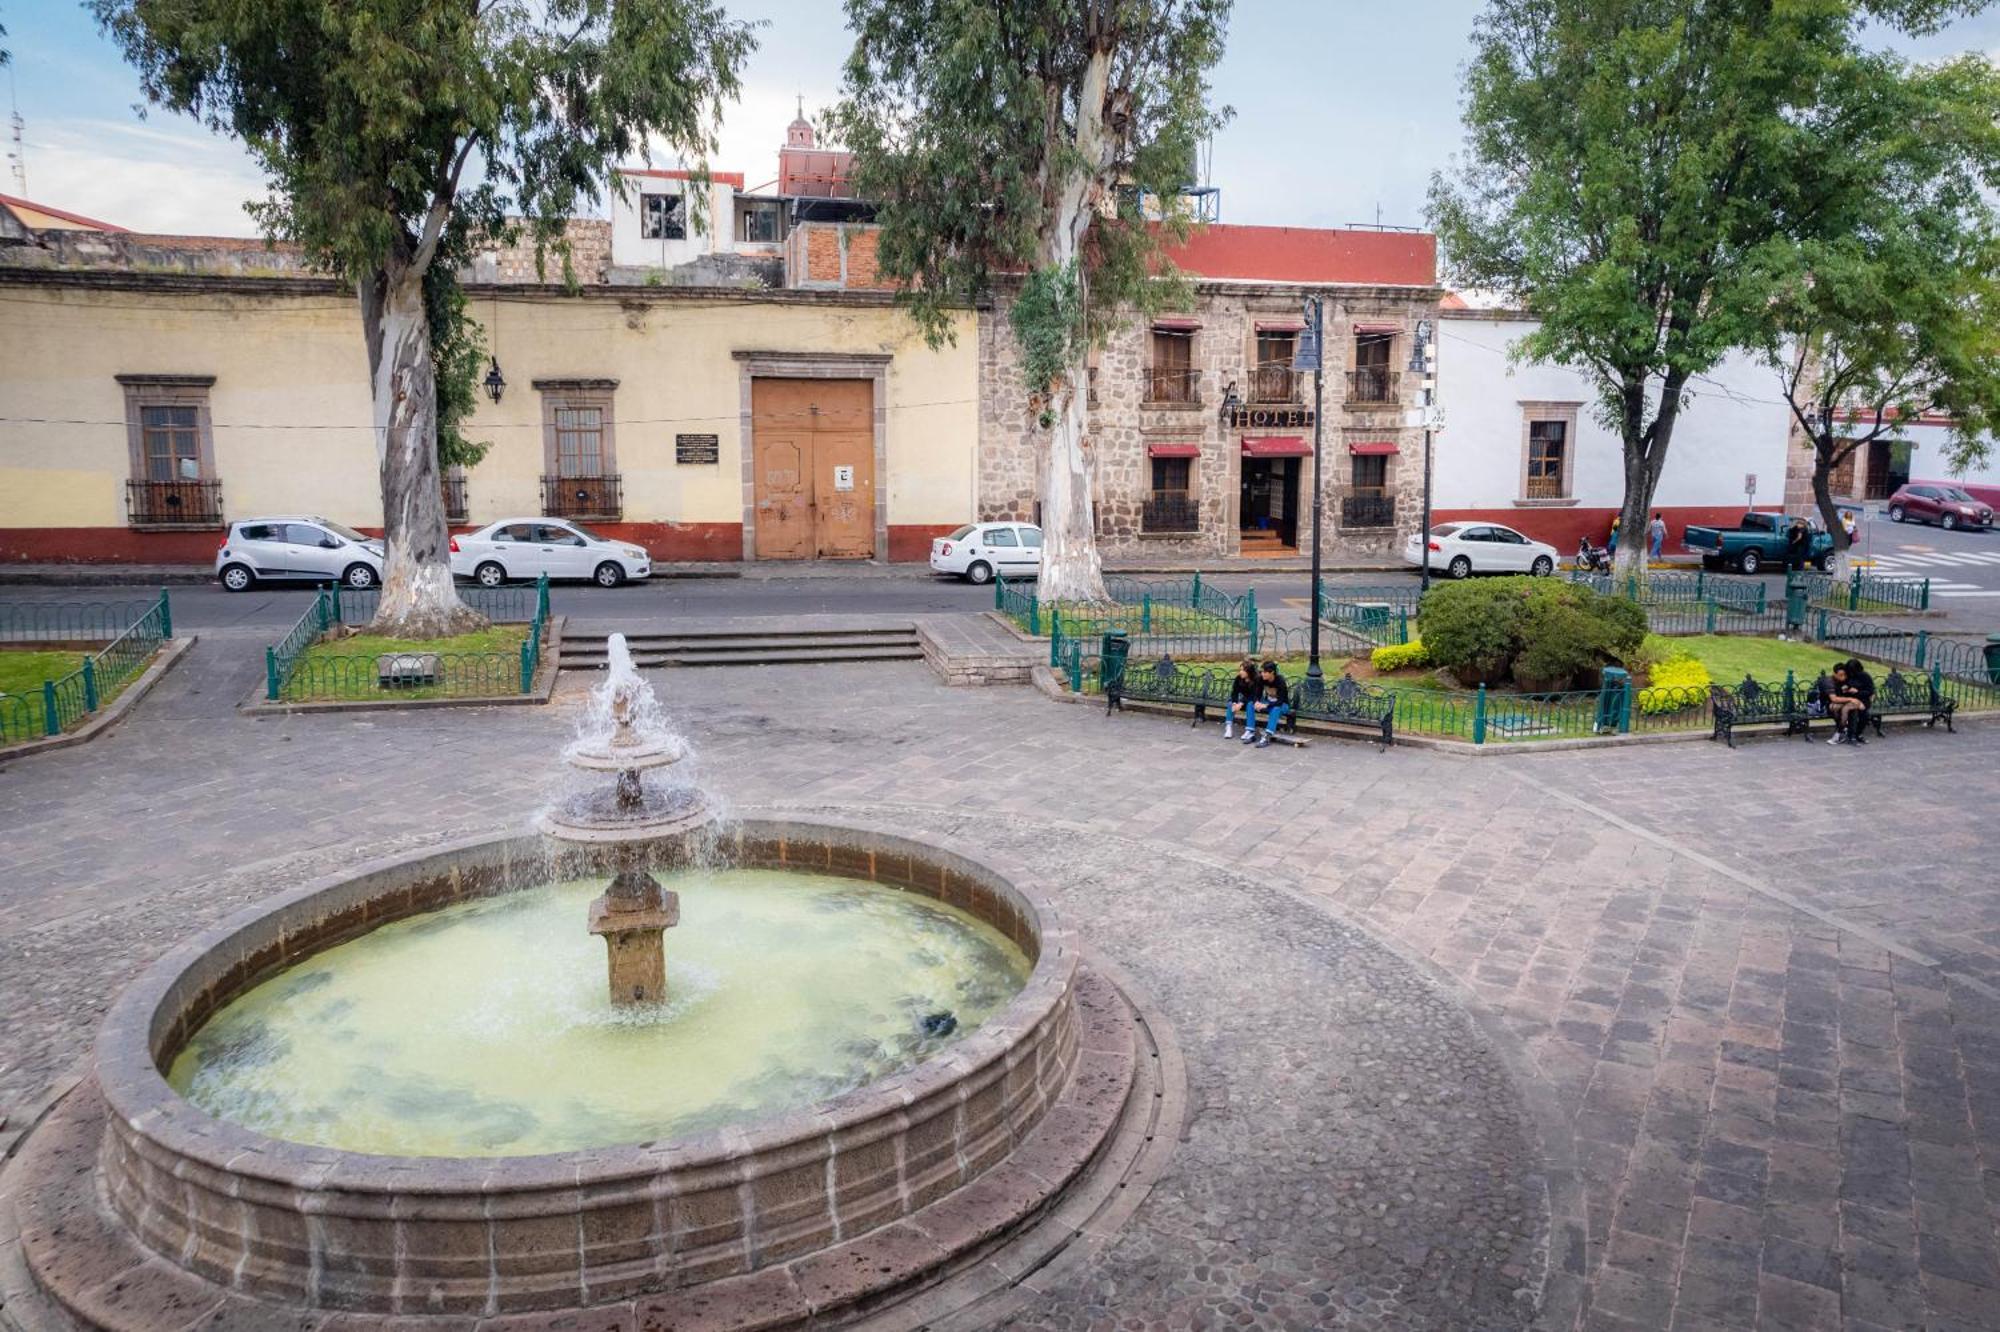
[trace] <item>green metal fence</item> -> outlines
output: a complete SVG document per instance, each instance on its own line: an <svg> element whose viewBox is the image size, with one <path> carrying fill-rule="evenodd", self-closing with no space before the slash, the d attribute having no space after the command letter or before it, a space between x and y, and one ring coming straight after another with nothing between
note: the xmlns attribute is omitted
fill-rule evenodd
<svg viewBox="0 0 2000 1332"><path fill-rule="evenodd" d="M287 635L266 650L266 700L323 701L380 698L485 697L530 691L537 671L549 612L548 580L544 575L535 585L460 589L464 602L496 623L528 623L528 632L518 651L406 653L422 660L385 678L376 653L308 655L311 647L342 625L364 625L373 618L379 605L379 591L323 587Z"/></svg>
<svg viewBox="0 0 2000 1332"><path fill-rule="evenodd" d="M1406 584L1371 586L1321 584L1318 589L1317 606L1320 621L1337 635L1354 639L1371 646L1400 645L1412 641L1422 589Z"/></svg>
<svg viewBox="0 0 2000 1332"><path fill-rule="evenodd" d="M1930 610L1930 578L1872 575L1857 569L1845 580L1817 574L1805 576L1812 607L1851 613L1859 611L1884 612L1922 612Z"/></svg>
<svg viewBox="0 0 2000 1332"><path fill-rule="evenodd" d="M1827 610L1814 611L1807 624L1814 642L1862 657L1928 672L1940 693L1967 711L2000 708L2000 681L1986 662L1984 646L1953 638L1935 637L1926 629L1881 624Z"/></svg>
<svg viewBox="0 0 2000 1332"><path fill-rule="evenodd" d="M1184 646L1187 655L1211 655L1257 651L1260 617L1253 591L1234 597L1206 584L1198 573L1189 579L1142 579L1114 576L1105 580L1112 603L1085 607L1042 602L1038 585L995 578L995 608L1030 635L1051 637L1051 664L1058 664L1054 639L1122 630L1137 639L1157 640L1165 651L1169 644Z"/></svg>
<svg viewBox="0 0 2000 1332"><path fill-rule="evenodd" d="M151 661L163 643L173 636L169 595L164 588L156 599L146 602L89 604L61 603L0 607L0 643L62 643L110 639L103 648L86 655L76 671L42 681L39 690L0 698L0 743L62 734L101 709Z"/></svg>

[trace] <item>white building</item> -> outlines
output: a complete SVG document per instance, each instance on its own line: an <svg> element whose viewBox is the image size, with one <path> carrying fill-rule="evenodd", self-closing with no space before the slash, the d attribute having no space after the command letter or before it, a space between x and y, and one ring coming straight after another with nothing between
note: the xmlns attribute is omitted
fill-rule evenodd
<svg viewBox="0 0 2000 1332"><path fill-rule="evenodd" d="M1568 553L1584 535L1601 545L1624 497L1623 451L1618 434L1598 421L1596 395L1581 369L1516 361L1510 350L1536 323L1512 311L1454 309L1447 300L1436 339L1438 395L1447 427L1433 442L1433 520L1485 520L1503 523ZM1679 552L1682 532L1690 524L1734 526L1745 508L1746 478L1754 477L1756 506L1772 510L1785 506L1789 413L1767 366L1738 352L1696 381L1674 432L1654 502L1668 523L1667 552Z"/></svg>

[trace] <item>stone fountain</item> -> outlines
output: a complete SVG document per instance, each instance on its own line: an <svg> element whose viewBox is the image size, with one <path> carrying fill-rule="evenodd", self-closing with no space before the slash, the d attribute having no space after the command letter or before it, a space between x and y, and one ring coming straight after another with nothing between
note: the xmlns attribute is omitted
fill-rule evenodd
<svg viewBox="0 0 2000 1332"><path fill-rule="evenodd" d="M689 841L714 823L714 810L694 783L662 780L649 786L645 774L669 770L688 756L685 742L665 725L654 692L635 669L623 634L612 634L607 642L607 679L594 690L583 735L565 750L564 762L583 773L615 773L614 785L579 793L560 804L545 817L542 830L556 840L608 847L615 872L606 891L590 905L587 928L607 941L609 997L617 1005L659 1003L665 999L664 931L679 922L679 899L647 871L646 862L661 840Z"/></svg>

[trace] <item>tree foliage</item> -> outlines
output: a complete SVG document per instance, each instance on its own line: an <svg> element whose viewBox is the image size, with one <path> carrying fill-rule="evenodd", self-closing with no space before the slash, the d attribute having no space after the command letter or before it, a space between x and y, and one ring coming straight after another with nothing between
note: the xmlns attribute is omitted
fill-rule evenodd
<svg viewBox="0 0 2000 1332"><path fill-rule="evenodd" d="M1815 232L1829 203L1822 147L1841 133L1839 81L1854 70L1868 23L1921 31L1984 5L1978 0L1492 0L1476 28L1466 85L1467 155L1458 179L1433 181L1432 213L1456 281L1509 294L1539 325L1519 345L1520 356L1582 368L1597 388L1601 417L1624 440L1626 531L1641 531L1681 408L1695 381L1733 349L1756 346L1794 241Z"/></svg>

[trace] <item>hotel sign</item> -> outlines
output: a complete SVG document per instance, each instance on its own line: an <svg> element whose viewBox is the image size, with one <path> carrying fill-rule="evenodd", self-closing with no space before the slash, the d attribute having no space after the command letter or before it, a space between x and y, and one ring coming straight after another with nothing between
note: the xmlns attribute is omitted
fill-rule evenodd
<svg viewBox="0 0 2000 1332"><path fill-rule="evenodd" d="M1293 429L1310 428L1314 425L1315 409L1299 406L1260 406L1250 405L1233 408L1230 418L1230 427L1236 429Z"/></svg>

